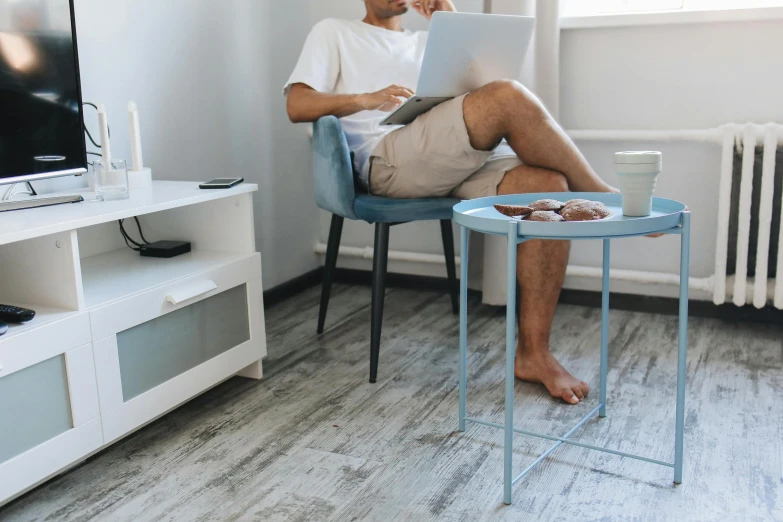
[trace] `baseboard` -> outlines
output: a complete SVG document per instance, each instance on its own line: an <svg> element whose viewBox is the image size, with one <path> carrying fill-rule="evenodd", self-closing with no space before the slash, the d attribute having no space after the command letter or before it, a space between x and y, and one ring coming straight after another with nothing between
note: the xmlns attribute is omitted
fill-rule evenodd
<svg viewBox="0 0 783 522"><path fill-rule="evenodd" d="M761 310L749 305L738 307L732 304L717 305L708 301L690 300L689 305L689 317L714 318L729 321L737 321L773 324L783 324L783 311L767 306ZM621 293L610 293L610 308L614 309L668 315L679 315L679 299L673 298ZM601 293L597 291L589 291L564 289L561 294L559 303L596 307L601 307Z"/></svg>
<svg viewBox="0 0 783 522"><path fill-rule="evenodd" d="M777 324L783 324L783 311L768 307L759 310L751 306L738 307L732 304L715 305L711 302L691 300L689 304L689 317L715 318L730 321L738 321ZM679 299L673 298L621 293L610 293L610 305L611 309L670 315L679 315ZM387 277L387 286L447 292L447 282L446 278L394 273L389 273ZM564 289L561 294L559 302L563 304L570 304L601 308L601 293L597 291L574 290ZM363 270L336 269L335 281L345 284L371 285L371 272Z"/></svg>
<svg viewBox="0 0 783 522"><path fill-rule="evenodd" d="M283 283L263 292L264 304L264 308L267 309L272 307L288 298L320 284L323 278L323 267L320 267Z"/></svg>
<svg viewBox="0 0 783 522"><path fill-rule="evenodd" d="M446 278L440 277L416 275L390 272L387 275L386 281L387 287L391 287L448 292L448 282ZM358 285L371 286L372 282L372 271L353 269L337 268L335 272L334 281L340 283Z"/></svg>
<svg viewBox="0 0 783 522"><path fill-rule="evenodd" d="M750 306L738 307L732 304L716 305L708 301L691 300L689 304L689 316L696 317L715 318L728 321L737 321L773 324L783 324L783 311L768 306L760 310ZM674 298L622 293L610 293L610 305L611 309L670 315L679 315L679 300ZM264 292L264 300L265 308L269 308L289 297L320 284L323 276L323 266ZM447 278L397 273L388 273L386 282L388 287L393 287L448 292ZM559 303L595 307L601 307L601 292L595 291L564 289L561 293ZM369 286L372 284L372 272L367 270L336 268L334 278L334 283ZM471 294L479 292L470 289Z"/></svg>

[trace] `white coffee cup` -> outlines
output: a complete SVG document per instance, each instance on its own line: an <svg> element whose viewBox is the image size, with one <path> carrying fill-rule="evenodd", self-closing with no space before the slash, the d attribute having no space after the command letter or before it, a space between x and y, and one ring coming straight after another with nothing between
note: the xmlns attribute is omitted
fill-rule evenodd
<svg viewBox="0 0 783 522"><path fill-rule="evenodd" d="M652 207L652 200L657 181L657 177L662 169L662 153L657 151L627 151L614 153L614 161L622 198L623 215L635 217L650 216Z"/></svg>

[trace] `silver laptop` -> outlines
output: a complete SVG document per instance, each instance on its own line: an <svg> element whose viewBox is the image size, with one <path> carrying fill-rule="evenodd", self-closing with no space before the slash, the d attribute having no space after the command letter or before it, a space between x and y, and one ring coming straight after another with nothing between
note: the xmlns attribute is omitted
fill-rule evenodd
<svg viewBox="0 0 783 522"><path fill-rule="evenodd" d="M464 13L436 12L433 16L418 83L416 93L394 112L382 121L380 125L407 125L419 116L441 103L477 89L493 81L504 79L520 79L523 64L535 26L535 17L528 17Z"/></svg>

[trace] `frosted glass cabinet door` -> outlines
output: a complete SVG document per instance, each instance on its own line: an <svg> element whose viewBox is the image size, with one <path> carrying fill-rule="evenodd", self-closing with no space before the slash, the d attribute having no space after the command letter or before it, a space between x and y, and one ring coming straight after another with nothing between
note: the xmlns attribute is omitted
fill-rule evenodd
<svg viewBox="0 0 783 522"><path fill-rule="evenodd" d="M248 313L247 288L244 284L116 334L122 389L122 397L125 402L249 340L250 328Z"/></svg>
<svg viewBox="0 0 783 522"><path fill-rule="evenodd" d="M73 427L66 368L64 355L58 355L0 379L0 464L22 453L69 430Z"/></svg>
<svg viewBox="0 0 783 522"><path fill-rule="evenodd" d="M31 359L28 364L0 378L0 503L32 485L53 475L96 450L103 444L92 344L87 344L53 356Z"/></svg>

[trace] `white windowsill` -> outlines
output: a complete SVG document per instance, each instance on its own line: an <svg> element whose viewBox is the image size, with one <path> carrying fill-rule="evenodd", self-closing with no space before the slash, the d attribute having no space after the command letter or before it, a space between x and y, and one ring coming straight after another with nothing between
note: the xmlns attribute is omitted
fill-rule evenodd
<svg viewBox="0 0 783 522"><path fill-rule="evenodd" d="M752 8L681 11L668 11L610 14L584 16L564 17L561 21L561 28L566 29L642 26L651 25L684 24L743 21L783 20L783 7L757 7Z"/></svg>

